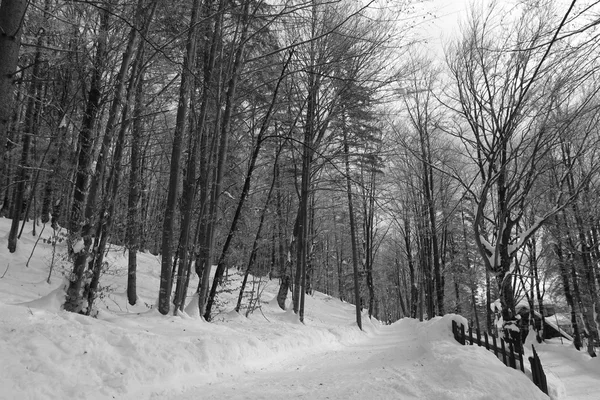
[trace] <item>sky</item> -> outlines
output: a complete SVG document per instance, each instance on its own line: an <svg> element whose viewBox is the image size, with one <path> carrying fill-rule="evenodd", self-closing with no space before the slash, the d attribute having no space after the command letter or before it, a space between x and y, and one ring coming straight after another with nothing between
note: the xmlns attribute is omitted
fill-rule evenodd
<svg viewBox="0 0 600 400"><path fill-rule="evenodd" d="M424 23L418 28L419 34L424 40L427 47L432 57L442 59L444 58L444 48L449 40L455 37L459 30L459 24L466 16L467 10L472 1L466 0L434 0L423 2L421 7L425 13Z"/></svg>

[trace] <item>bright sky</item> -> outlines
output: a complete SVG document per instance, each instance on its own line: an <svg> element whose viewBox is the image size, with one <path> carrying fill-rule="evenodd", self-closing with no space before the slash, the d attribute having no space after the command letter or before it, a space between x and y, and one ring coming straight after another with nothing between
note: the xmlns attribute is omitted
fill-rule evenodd
<svg viewBox="0 0 600 400"><path fill-rule="evenodd" d="M444 58L444 47L448 41L455 37L458 31L459 25L459 21L464 20L468 8L472 1L468 0L432 0L424 3L423 7L431 14L426 17L426 22L422 24L420 28L423 37L426 41L432 52L439 58Z"/></svg>

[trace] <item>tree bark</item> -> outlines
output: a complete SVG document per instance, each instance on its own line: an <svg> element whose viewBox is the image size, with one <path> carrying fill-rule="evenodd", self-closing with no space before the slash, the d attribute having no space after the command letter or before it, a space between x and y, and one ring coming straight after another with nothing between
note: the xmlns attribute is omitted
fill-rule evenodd
<svg viewBox="0 0 600 400"><path fill-rule="evenodd" d="M405 215L404 222L404 239L409 270L410 284L410 297L409 295L410 303L410 318L417 318L417 310L419 302L419 291L413 256L410 236L411 234L410 222L407 215Z"/></svg>
<svg viewBox="0 0 600 400"><path fill-rule="evenodd" d="M271 198L274 187L277 180L276 177L277 161L281 148L276 155L276 158L274 162L273 178L262 210L255 238L253 242L252 248L247 266L245 271L243 280L240 289L236 306L234 311L239 312L248 276L255 261L258 250L258 246L261 235L261 233L265 218Z"/></svg>
<svg viewBox="0 0 600 400"><path fill-rule="evenodd" d="M104 71L107 57L107 42L110 14L110 6L102 12L96 52L90 87L88 94L86 107L79 136L79 151L74 192L69 221L69 229L71 233L69 248L73 255L73 268L64 306L65 310L75 312L83 311L83 295L81 291L83 284L83 277L89 254L88 250L93 242L88 232L82 232L82 223L85 224L84 213L85 201L88 190L89 167L92 160L93 130L98 114L101 96L102 75Z"/></svg>
<svg viewBox="0 0 600 400"><path fill-rule="evenodd" d="M349 148L346 128L345 125L342 129L343 137L345 171L346 177L346 188L348 200L348 208L350 228L353 267L354 285L354 296L356 315L356 321L358 326L362 331L361 310L361 304L359 283L358 254L356 240L356 231L353 207L351 180L350 173L349 152Z"/></svg>
<svg viewBox="0 0 600 400"><path fill-rule="evenodd" d="M241 215L242 209L250 189L251 180L263 142L263 138L267 131L276 102L279 88L290 60L292 53L284 65L282 72L275 88L270 106L264 118L259 132L256 139L256 144L250 159L248 169L238 204L218 262L209 296L206 305L204 317L209 322L211 318L211 309L215 299L217 288L222 278L225 268L225 259L228 253L230 245L237 228L237 224ZM244 11L243 32L241 36L241 43L237 53L234 65L233 73L228 91L228 105L224 116L222 137L227 137L229 129L232 103L234 99L238 75L241 67L244 51L244 44L247 32L248 17L249 9L249 1L246 1ZM221 172L215 185L220 192L222 178L222 172ZM227 146L226 142L221 145Z"/></svg>
<svg viewBox="0 0 600 400"><path fill-rule="evenodd" d="M140 150L143 131L143 124L142 117L144 93L143 94L144 82L143 71L140 71L139 80L136 87L135 100L131 138L129 188L127 214L127 235L128 257L127 294L129 305L135 305L137 301L137 253L139 249L139 241L138 236L140 233L139 212L141 181L141 169ZM140 51L138 57L141 57L142 52Z"/></svg>
<svg viewBox="0 0 600 400"><path fill-rule="evenodd" d="M40 109L42 85L41 72L41 47L43 44L44 31L42 27L41 32L37 40L37 44L30 84L27 96L28 98L25 116L25 130L22 140L21 156L19 164L17 168L18 178L12 206L12 219L8 239L8 248L11 253L16 251L19 222L22 216L24 220L28 217L25 212L30 206L24 205L27 187L27 183L30 179L29 172L29 156L32 140L37 131L37 120Z"/></svg>
<svg viewBox="0 0 600 400"><path fill-rule="evenodd" d="M563 252L563 243L560 234L560 224L558 215L555 215L555 221L557 232L555 236L556 242L554 245L554 252L558 260L563 286L565 297L570 310L571 321L573 332L573 343L576 349L580 350L582 345L581 340L579 326L577 319L577 314L569 280L569 276Z"/></svg>
<svg viewBox="0 0 600 400"><path fill-rule="evenodd" d="M176 205L179 189L179 179L181 155L184 135L187 128L188 111L192 90L196 60L197 25L198 19L200 0L193 0L192 11L182 68L176 122L173 138L167 200L162 228L161 259L161 273L158 306L159 312L164 315L169 314L172 285L172 264L174 225Z"/></svg>
<svg viewBox="0 0 600 400"><path fill-rule="evenodd" d="M5 177L2 175L7 174L7 152L5 151L9 134L10 121L13 113L13 100L15 89L14 85L15 79L14 75L17 68L21 41L22 25L29 2L26 0L2 0L0 7L0 56L0 211L4 209Z"/></svg>

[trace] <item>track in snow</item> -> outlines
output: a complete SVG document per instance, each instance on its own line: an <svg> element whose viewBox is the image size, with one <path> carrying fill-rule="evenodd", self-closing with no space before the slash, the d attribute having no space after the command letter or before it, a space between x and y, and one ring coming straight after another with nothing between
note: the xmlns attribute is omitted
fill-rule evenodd
<svg viewBox="0 0 600 400"><path fill-rule="evenodd" d="M381 327L374 335L363 342L336 350L269 365L257 370L225 377L216 382L200 385L178 394L158 393L153 399L185 400L210 399L333 399L427 399L436 400L465 399L505 399L507 394L513 397L521 392L500 394L499 389L507 382L499 382L497 387L478 383L477 375L492 374L499 370L505 373L508 369L494 358L493 354L470 346L460 346L449 340L438 342L432 347L427 340L422 340L423 333L417 330L417 321L403 320L390 326ZM480 365L464 370L464 364L456 361L457 353L462 354L475 354L473 360L487 366L491 362L492 368L488 370ZM528 399L545 398L532 383ZM519 379L528 380L522 373L509 369Z"/></svg>

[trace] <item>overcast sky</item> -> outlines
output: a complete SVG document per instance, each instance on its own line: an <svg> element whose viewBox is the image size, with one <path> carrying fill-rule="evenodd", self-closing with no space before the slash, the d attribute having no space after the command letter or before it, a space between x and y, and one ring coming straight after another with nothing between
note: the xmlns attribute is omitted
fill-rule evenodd
<svg viewBox="0 0 600 400"><path fill-rule="evenodd" d="M419 27L422 37L426 42L432 54L440 58L444 57L443 49L445 44L452 38L456 36L459 26L459 21L464 21L468 7L472 0L431 0L423 4L423 8L430 14L426 15L425 22ZM477 0L481 2L486 0Z"/></svg>

